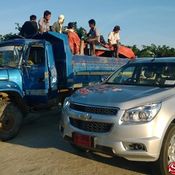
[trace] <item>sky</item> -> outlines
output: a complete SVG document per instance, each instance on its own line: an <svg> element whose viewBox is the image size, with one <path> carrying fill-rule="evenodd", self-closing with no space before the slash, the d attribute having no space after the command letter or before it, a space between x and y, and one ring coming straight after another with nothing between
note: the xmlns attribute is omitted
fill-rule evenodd
<svg viewBox="0 0 175 175"><path fill-rule="evenodd" d="M96 20L97 28L107 41L108 34L113 30L114 25L119 25L121 28L120 35L121 39L120 42L125 45L132 45L136 44L139 48L143 45L149 45L153 43L157 45L167 45L171 47L175 47L175 0L85 0L19 0L2 0L0 8L0 19L1 21L0 34L4 35L11 32L16 33L15 27L15 23L19 23L21 25L27 20L29 20L29 16L32 14L36 15L38 19L42 17L45 10L48 10L52 12L52 15L50 23L53 24L57 19L60 14L65 14L65 26L68 22L77 21L78 27L82 26L87 30L89 30L88 24L88 20L92 18Z"/></svg>

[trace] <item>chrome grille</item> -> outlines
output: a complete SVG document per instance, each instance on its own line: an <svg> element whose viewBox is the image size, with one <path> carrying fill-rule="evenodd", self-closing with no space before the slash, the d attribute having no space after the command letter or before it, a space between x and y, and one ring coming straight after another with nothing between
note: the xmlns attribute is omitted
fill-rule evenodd
<svg viewBox="0 0 175 175"><path fill-rule="evenodd" d="M87 121L80 120L78 119L70 118L70 121L71 125L79 129L90 132L97 132L102 133L109 132L111 129L113 125L112 123L105 123L101 122Z"/></svg>
<svg viewBox="0 0 175 175"><path fill-rule="evenodd" d="M93 106L87 106L82 104L70 103L70 107L71 109L83 112L98 114L107 115L116 115L118 111L118 108L109 107Z"/></svg>

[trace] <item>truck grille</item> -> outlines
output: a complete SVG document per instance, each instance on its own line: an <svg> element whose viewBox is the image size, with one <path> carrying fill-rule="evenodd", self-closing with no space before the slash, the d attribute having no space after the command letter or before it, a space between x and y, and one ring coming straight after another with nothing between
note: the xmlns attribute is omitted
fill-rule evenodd
<svg viewBox="0 0 175 175"><path fill-rule="evenodd" d="M106 107L92 106L88 106L80 104L70 103L70 107L71 109L83 112L98 114L107 115L116 115L118 111L118 108Z"/></svg>
<svg viewBox="0 0 175 175"><path fill-rule="evenodd" d="M70 118L70 121L71 125L79 129L90 132L97 132L102 133L109 132L111 129L113 125L114 124L108 123L99 122L87 121L80 120L78 119Z"/></svg>

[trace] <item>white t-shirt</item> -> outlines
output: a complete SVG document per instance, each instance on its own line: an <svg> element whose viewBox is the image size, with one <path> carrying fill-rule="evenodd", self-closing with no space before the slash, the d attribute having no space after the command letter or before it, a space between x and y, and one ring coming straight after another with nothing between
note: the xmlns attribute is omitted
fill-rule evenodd
<svg viewBox="0 0 175 175"><path fill-rule="evenodd" d="M43 18L41 18L38 22L40 30L40 32L46 32L50 30L50 25L49 21L47 21Z"/></svg>
<svg viewBox="0 0 175 175"><path fill-rule="evenodd" d="M118 33L112 32L110 32L109 36L108 34L108 39L112 45L114 44L118 44L117 43L120 39L119 31Z"/></svg>

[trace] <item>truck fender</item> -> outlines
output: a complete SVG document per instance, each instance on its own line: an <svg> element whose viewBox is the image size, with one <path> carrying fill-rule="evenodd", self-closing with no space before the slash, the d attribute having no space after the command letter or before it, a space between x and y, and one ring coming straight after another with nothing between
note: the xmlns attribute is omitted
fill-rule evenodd
<svg viewBox="0 0 175 175"><path fill-rule="evenodd" d="M28 111L29 110L25 101L23 97L24 97L24 94L20 88L17 84L12 82L7 82L9 83L5 82L7 83L0 83L0 95L1 99L7 99L15 103L22 112L24 114L26 114Z"/></svg>

